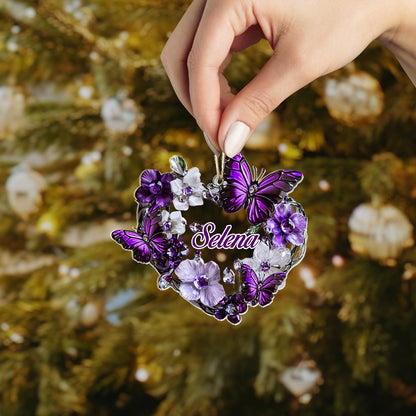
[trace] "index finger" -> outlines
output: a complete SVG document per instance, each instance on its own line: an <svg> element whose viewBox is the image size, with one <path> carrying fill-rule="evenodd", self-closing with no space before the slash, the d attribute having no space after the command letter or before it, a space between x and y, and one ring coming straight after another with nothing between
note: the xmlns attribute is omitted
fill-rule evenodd
<svg viewBox="0 0 416 416"><path fill-rule="evenodd" d="M209 137L216 139L221 115L221 101L228 101L223 95L231 92L224 88L224 78L221 72L221 67L229 55L235 38L245 32L248 28L256 23L255 18L243 10L241 2L222 0L220 1L208 1L206 5L198 28L196 32L194 41L188 57L188 70L190 97L193 113L201 129L207 133Z"/></svg>

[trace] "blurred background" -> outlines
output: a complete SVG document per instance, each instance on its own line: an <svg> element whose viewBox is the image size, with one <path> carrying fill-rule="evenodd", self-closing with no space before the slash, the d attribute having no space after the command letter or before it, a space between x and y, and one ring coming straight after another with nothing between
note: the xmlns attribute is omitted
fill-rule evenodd
<svg viewBox="0 0 416 416"><path fill-rule="evenodd" d="M309 217L308 251L304 261L291 272L286 286L267 309L251 309L238 327L206 316L171 290L158 291L154 269L137 263L110 238L111 230L134 227L136 206L133 196L141 172L148 167L170 172L169 157L180 153L190 166L199 167L206 182L214 176L213 158L197 126L176 98L159 60L161 49L189 3L185 0L0 0L0 416L253 415L416 415L416 253L413 227L416 222L416 91L390 52L377 43L371 44L353 64L316 81L289 98L259 126L244 151L249 162L270 172L280 167L301 170L306 178L292 195L302 203ZM236 92L252 78L272 53L267 44L261 43L234 57L226 75ZM215 211L212 218L219 225L245 223L244 213L227 218ZM239 253L211 253L219 263Z"/></svg>

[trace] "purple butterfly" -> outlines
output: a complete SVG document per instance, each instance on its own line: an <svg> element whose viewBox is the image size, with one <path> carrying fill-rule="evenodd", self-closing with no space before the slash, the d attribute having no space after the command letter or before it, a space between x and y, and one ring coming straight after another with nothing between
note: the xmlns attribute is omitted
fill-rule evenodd
<svg viewBox="0 0 416 416"><path fill-rule="evenodd" d="M138 232L126 230L117 230L112 232L112 238L126 250L131 250L134 260L140 263L149 263L152 253L162 253L167 250L169 243L159 223L161 220L161 216L154 211L147 211L139 222L143 226L136 231Z"/></svg>
<svg viewBox="0 0 416 416"><path fill-rule="evenodd" d="M232 158L227 159L225 163L224 176L226 183L221 193L222 205L225 212L232 213L239 211L243 207L248 210L248 220L251 224L255 225L265 221L271 215L274 210L274 204L278 204L283 200L287 193L291 192L303 178L300 172L292 170L279 170L271 173L264 177L265 172L264 168L258 178L257 175L257 169L253 166L253 175L248 163L241 153Z"/></svg>
<svg viewBox="0 0 416 416"><path fill-rule="evenodd" d="M243 287L242 292L245 300L249 302L254 306L258 303L263 307L271 303L275 294L278 290L278 288L284 281L286 277L286 273L276 273L266 277L263 281L259 281L258 276L250 266L243 264L241 267L241 271L243 279Z"/></svg>

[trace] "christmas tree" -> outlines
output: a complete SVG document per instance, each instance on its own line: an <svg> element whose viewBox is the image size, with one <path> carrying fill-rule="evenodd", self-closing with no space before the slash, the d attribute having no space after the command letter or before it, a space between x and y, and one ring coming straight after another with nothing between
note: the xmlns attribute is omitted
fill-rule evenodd
<svg viewBox="0 0 416 416"><path fill-rule="evenodd" d="M416 90L390 52L375 41L353 63L310 84L286 100L256 130L243 152L250 163L269 172L282 168L300 170L305 178L292 194L302 204L308 217L308 248L304 261L290 272L285 287L267 308L251 308L239 325L219 321L199 311L172 290L159 291L155 269L136 262L110 238L113 230L136 227L135 192L143 169L170 171L169 158L180 154L190 166L198 166L207 184L215 172L213 157L194 121L176 98L159 59L162 48L190 2L157 0L3 0L0 5L0 243L0 414L6 416L139 415L339 415L414 415L416 410L416 253L412 223L416 225ZM268 45L262 42L235 56L225 73L236 92L257 73L272 53ZM232 216L212 211L208 216L222 229L230 222L237 227L247 223L244 210ZM237 251L211 252L214 259L225 264L238 256Z"/></svg>

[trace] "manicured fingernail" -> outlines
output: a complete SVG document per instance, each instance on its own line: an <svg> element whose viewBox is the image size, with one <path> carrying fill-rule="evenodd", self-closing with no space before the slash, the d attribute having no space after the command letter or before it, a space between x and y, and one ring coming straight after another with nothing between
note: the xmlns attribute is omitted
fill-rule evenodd
<svg viewBox="0 0 416 416"><path fill-rule="evenodd" d="M240 121L235 121L237 122L232 123L227 133L224 145L224 150L227 156L231 158L238 154L244 146L250 134L250 130L249 126L244 123Z"/></svg>
<svg viewBox="0 0 416 416"><path fill-rule="evenodd" d="M219 156L221 153L221 151L219 149L211 140L206 134L207 133L203 132L204 137L210 149L215 155Z"/></svg>

